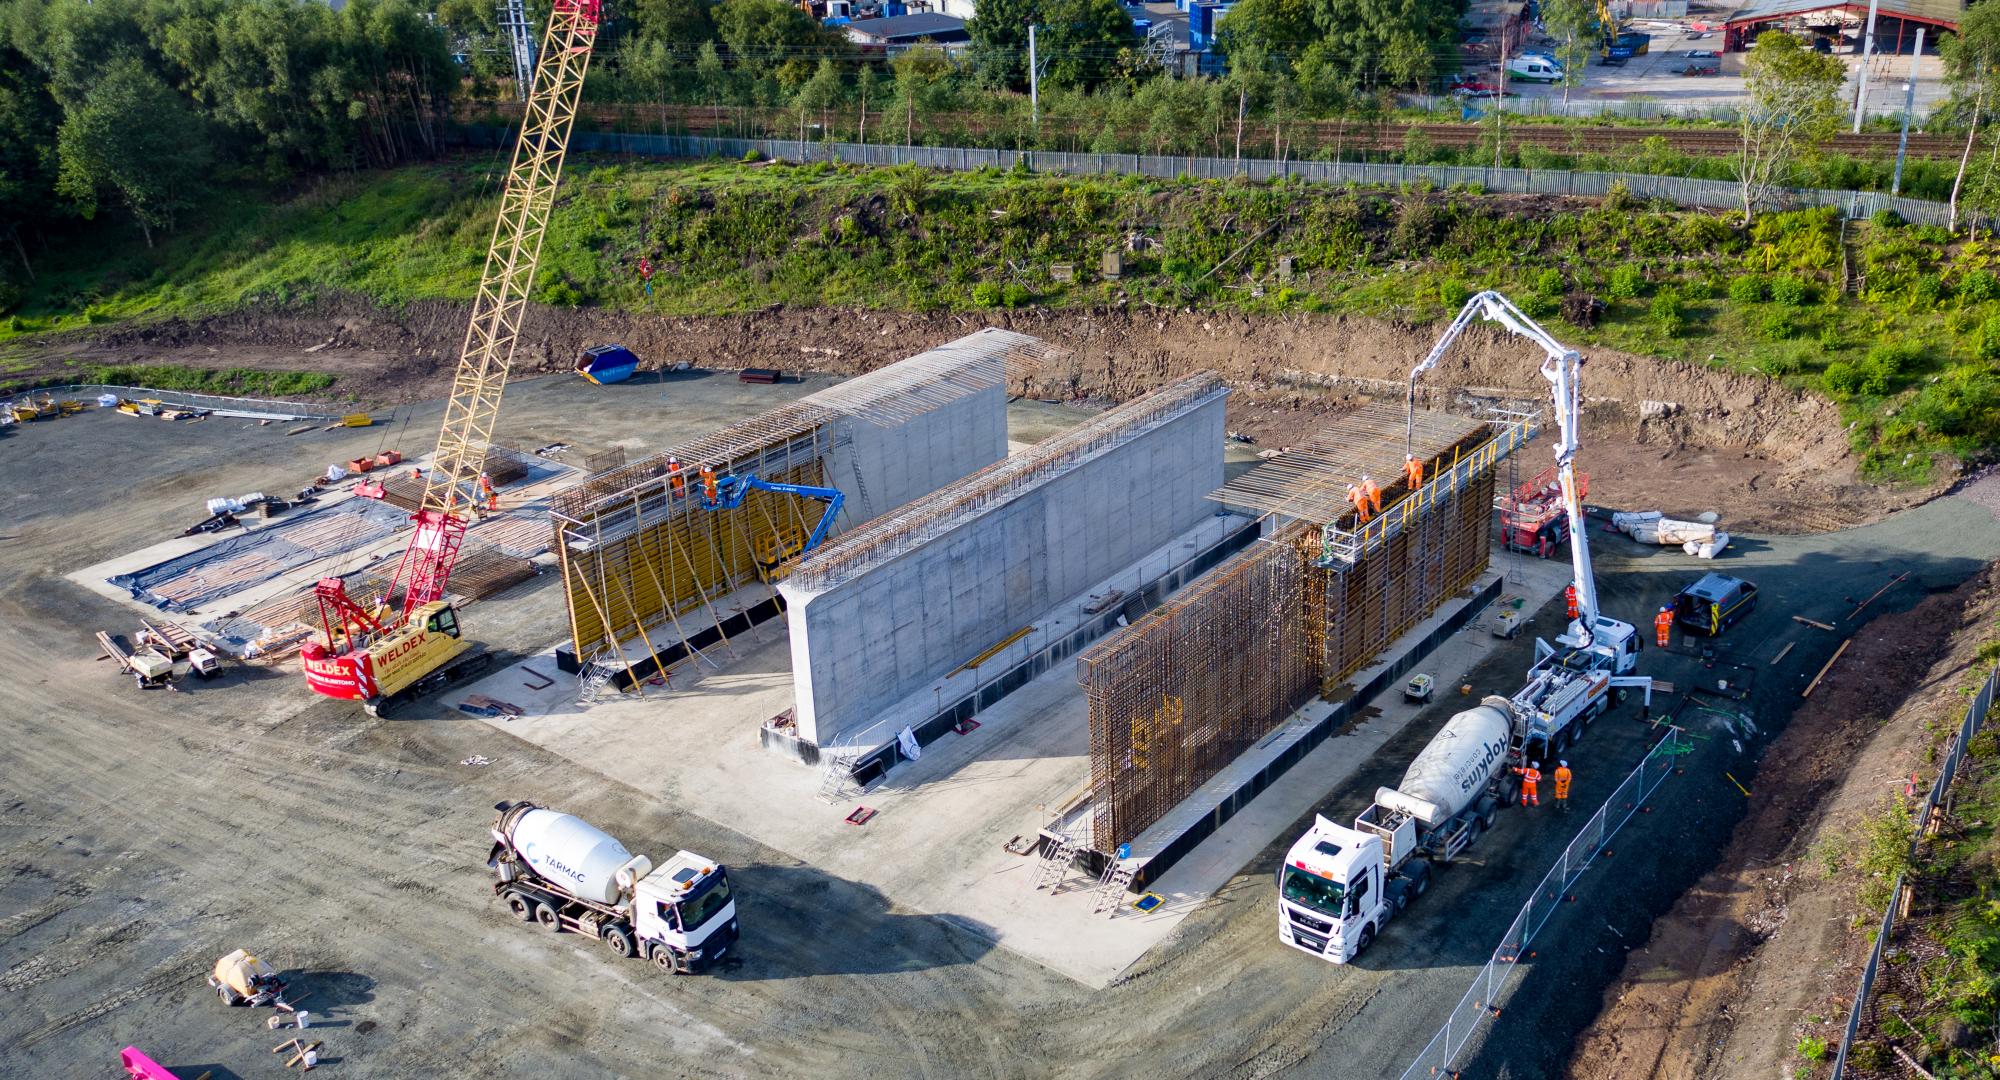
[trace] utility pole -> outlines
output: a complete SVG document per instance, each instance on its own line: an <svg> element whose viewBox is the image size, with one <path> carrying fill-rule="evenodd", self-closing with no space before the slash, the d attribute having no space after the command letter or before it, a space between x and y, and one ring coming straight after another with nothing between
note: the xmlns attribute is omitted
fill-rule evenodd
<svg viewBox="0 0 2000 1080"><path fill-rule="evenodd" d="M1919 61L1922 53L1925 31L1925 27L1919 26L1909 72L1905 86L1905 104L1898 150L1892 181L1892 196L1900 193L1900 183L1907 146Z"/></svg>
<svg viewBox="0 0 2000 1080"><path fill-rule="evenodd" d="M1031 123L1033 132L1037 139L1039 130L1038 93L1037 29L1033 23L1028 26L1028 33L1031 103Z"/></svg>
<svg viewBox="0 0 2000 1080"><path fill-rule="evenodd" d="M1860 133L1863 120L1868 77L1868 65L1873 53L1874 35L1878 5L1878 0L1870 0L1869 11L1865 30L1861 64L1858 71L1852 131L1856 134Z"/></svg>

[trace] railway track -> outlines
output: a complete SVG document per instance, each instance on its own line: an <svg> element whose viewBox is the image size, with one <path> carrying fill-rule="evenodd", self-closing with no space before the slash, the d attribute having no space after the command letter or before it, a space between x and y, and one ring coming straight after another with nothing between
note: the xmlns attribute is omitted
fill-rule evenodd
<svg viewBox="0 0 2000 1080"><path fill-rule="evenodd" d="M1288 157L1317 156L1324 150L1363 153L1402 151L1416 138L1438 148L1459 148L1491 142L1491 129L1478 124L1321 120L1247 124L1244 131L1245 156L1269 156L1276 137L1282 134ZM797 118L790 110L771 108L596 103L583 106L580 113L599 130L758 138L796 138ZM1510 148L1532 146L1567 154L1628 154L1648 138L1659 137L1671 150L1703 156L1721 156L1736 150L1740 135L1732 128L1647 127L1578 123L1523 122L1504 125L1502 136ZM982 113L932 113L922 120L922 129L959 133L979 145L991 145L1012 130ZM1861 158L1888 158L1897 151L1898 133L1871 132L1835 136L1826 149ZM1913 157L1954 158L1962 148L1961 137L1911 133L1908 153ZM1074 136L1079 150L1097 133L1097 128L1061 118L1044 118L1043 135ZM503 105L461 111L461 121L471 123L496 115L518 123L519 106ZM1233 123L1214 146L1193 150L1227 157L1234 142ZM838 137L853 139L857 117L845 116L839 125ZM1170 147L1163 152L1174 155L1190 152L1188 147ZM871 129L882 122L871 112Z"/></svg>

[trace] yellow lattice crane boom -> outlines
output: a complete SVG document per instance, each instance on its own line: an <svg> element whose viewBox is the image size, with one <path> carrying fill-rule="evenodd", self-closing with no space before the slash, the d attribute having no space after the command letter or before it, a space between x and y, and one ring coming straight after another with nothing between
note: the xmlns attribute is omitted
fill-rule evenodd
<svg viewBox="0 0 2000 1080"><path fill-rule="evenodd" d="M459 638L456 616L442 599L469 521L460 510L474 498L535 275L599 22L599 0L556 0L544 34L521 133L506 180L491 241L412 536L398 568L390 596L402 591L401 614L385 619L379 605L364 609L346 594L341 578L322 579L316 588L326 640L310 642L302 652L309 683L317 693L373 703L449 679L469 646Z"/></svg>

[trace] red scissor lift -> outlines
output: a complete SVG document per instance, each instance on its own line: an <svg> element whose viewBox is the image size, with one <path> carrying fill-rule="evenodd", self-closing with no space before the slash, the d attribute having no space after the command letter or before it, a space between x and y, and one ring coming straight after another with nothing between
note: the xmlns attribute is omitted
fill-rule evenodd
<svg viewBox="0 0 2000 1080"><path fill-rule="evenodd" d="M1526 552L1547 559L1568 540L1569 528L1556 467L1551 466L1507 495L1496 500L1504 542L1509 550ZM1587 476L1578 472L1576 479L1579 501L1587 495Z"/></svg>

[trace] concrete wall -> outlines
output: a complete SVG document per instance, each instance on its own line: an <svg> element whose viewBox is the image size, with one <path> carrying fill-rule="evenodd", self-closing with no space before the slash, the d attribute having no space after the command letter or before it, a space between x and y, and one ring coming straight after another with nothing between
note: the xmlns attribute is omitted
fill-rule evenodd
<svg viewBox="0 0 2000 1080"><path fill-rule="evenodd" d="M781 586L788 608L800 736L820 746L843 745L843 736L869 726L878 711L920 690L1037 619L1058 603L1086 591L1217 510L1205 497L1223 482L1224 399L1220 397L1086 460L854 579L816 594L789 582Z"/></svg>
<svg viewBox="0 0 2000 1080"><path fill-rule="evenodd" d="M847 497L838 527L842 531L930 493L998 461L1007 455L1006 390L997 383L883 428L856 417L840 417L834 423L835 439L828 461L827 481Z"/></svg>

